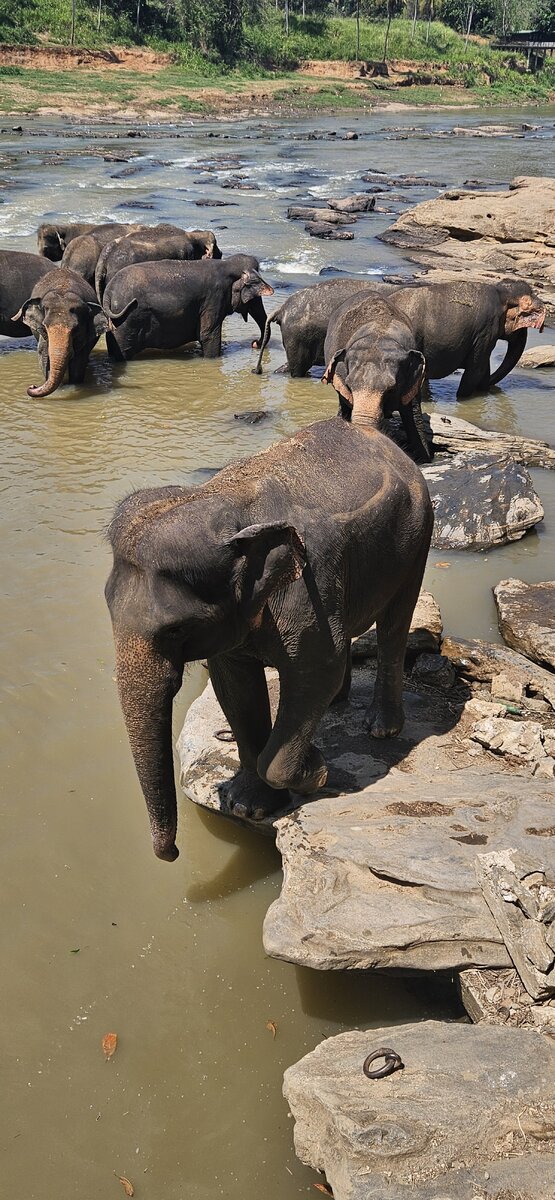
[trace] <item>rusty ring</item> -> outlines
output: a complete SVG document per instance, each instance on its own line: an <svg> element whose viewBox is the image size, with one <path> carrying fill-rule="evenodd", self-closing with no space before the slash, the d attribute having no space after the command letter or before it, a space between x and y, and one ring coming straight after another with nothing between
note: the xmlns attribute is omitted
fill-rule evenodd
<svg viewBox="0 0 555 1200"><path fill-rule="evenodd" d="M219 730L214 733L214 737L219 740L223 742L231 743L236 741L235 737L231 729L226 727Z"/></svg>
<svg viewBox="0 0 555 1200"><path fill-rule="evenodd" d="M370 1079L378 1079L386 1077L390 1075L398 1069L403 1069L404 1065L400 1057L392 1048L383 1047L367 1055L363 1065L363 1073ZM382 1067L370 1072L370 1064L375 1060L383 1057L386 1061Z"/></svg>

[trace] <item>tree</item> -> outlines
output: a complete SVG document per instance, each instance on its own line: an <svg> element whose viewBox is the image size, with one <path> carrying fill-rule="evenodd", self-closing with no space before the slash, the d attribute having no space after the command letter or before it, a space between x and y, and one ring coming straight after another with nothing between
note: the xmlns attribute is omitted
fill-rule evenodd
<svg viewBox="0 0 555 1200"><path fill-rule="evenodd" d="M555 0L542 0L534 13L533 25L534 29L546 37L550 35L555 40Z"/></svg>

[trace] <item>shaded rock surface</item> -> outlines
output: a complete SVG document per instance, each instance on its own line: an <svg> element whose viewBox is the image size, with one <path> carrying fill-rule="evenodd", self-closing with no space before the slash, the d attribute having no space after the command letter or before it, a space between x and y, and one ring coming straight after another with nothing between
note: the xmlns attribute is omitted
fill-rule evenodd
<svg viewBox="0 0 555 1200"><path fill-rule="evenodd" d="M536 346L526 350L519 361L519 366L526 369L534 369L555 366L555 345L549 344L550 345Z"/></svg>
<svg viewBox="0 0 555 1200"><path fill-rule="evenodd" d="M431 593L423 590L419 596L411 621L406 654L410 655L438 651L440 644L443 628L440 609ZM353 640L352 649L352 661L360 661L366 658L375 658L377 654L377 638L375 624L371 629Z"/></svg>
<svg viewBox="0 0 555 1200"><path fill-rule="evenodd" d="M501 581L493 590L498 613L499 628L504 639L510 647L524 654L536 662L555 671L555 580L534 584L528 584L521 580L512 578Z"/></svg>
<svg viewBox="0 0 555 1200"><path fill-rule="evenodd" d="M430 1022L350 1032L328 1039L284 1073L284 1094L295 1120L295 1147L299 1159L326 1174L336 1200L533 1200L552 1200L555 1190L555 1045L526 1030ZM367 1080L361 1068L367 1053L382 1046L391 1046L401 1056L405 1068L382 1080Z"/></svg>
<svg viewBox="0 0 555 1200"><path fill-rule="evenodd" d="M380 236L382 240L406 250L409 257L426 266L447 265L450 271L487 279L503 273L521 275L540 286L542 297L553 313L555 306L555 179L548 177L520 177L513 180L508 191L451 191L435 199L424 202L401 215L394 224ZM440 278L431 273L429 279Z"/></svg>
<svg viewBox="0 0 555 1200"><path fill-rule="evenodd" d="M487 549L492 546L520 539L527 531L543 519L544 511L527 469L507 454L461 453L446 461L437 461L422 468L429 489L435 516L432 546L437 549Z"/></svg>
<svg viewBox="0 0 555 1200"><path fill-rule="evenodd" d="M442 640L442 653L450 657L457 667L459 675L474 684L484 683L490 686L495 677L503 674L519 687L525 705L528 698L533 699L538 698L546 702L555 711L555 680L552 672L532 662L525 656L505 647L492 644L476 639L470 640L457 638L450 635Z"/></svg>
<svg viewBox="0 0 555 1200"><path fill-rule="evenodd" d="M526 990L515 968L500 970L470 968L459 973L458 982L459 993L464 1007L473 1022L532 1029L555 1037L555 998L534 1002Z"/></svg>

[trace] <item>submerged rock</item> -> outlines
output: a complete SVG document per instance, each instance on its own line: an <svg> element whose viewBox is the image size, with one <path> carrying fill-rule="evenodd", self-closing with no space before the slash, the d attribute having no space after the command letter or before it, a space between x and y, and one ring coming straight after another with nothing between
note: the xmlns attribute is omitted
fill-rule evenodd
<svg viewBox="0 0 555 1200"><path fill-rule="evenodd" d="M312 237L328 240L353 240L354 236L352 232L342 229L338 229L332 224L322 221L309 221L305 226L305 230Z"/></svg>
<svg viewBox="0 0 555 1200"><path fill-rule="evenodd" d="M493 590L498 616L499 627L502 635L507 644L536 662L555 671L555 581L532 584L528 584L518 579L511 578L500 582Z"/></svg>
<svg viewBox="0 0 555 1200"><path fill-rule="evenodd" d="M284 1073L284 1094L296 1123L294 1133L296 1154L303 1162L324 1173L337 1200L551 1200L555 1192L555 1043L530 1031L429 1021L353 1032L329 1038ZM368 1080L361 1068L368 1053L383 1046L395 1049L405 1066L383 1080Z"/></svg>
<svg viewBox="0 0 555 1200"><path fill-rule="evenodd" d="M527 470L507 454L461 453L452 458L422 467L429 489L435 516L432 546L437 549L465 549L482 550L519 539L530 529L543 519L544 511Z"/></svg>

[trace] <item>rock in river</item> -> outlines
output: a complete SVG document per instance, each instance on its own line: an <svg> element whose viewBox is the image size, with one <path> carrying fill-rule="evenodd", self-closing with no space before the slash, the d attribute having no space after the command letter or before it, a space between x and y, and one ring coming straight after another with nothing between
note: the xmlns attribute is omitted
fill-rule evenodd
<svg viewBox="0 0 555 1200"><path fill-rule="evenodd" d="M434 510L435 518L432 546L437 549L465 549L482 550L519 539L530 529L543 519L544 511L527 469L507 454L468 453L460 452L457 456L422 467L427 482Z"/></svg>
<svg viewBox="0 0 555 1200"><path fill-rule="evenodd" d="M294 1135L297 1157L317 1170L324 1171L336 1200L552 1200L555 1193L555 1043L533 1032L516 1029L430 1022L350 1032L329 1038L284 1073L284 1094L296 1123ZM368 1053L383 1046L395 1049L405 1066L385 1079L369 1080L361 1068Z"/></svg>
<svg viewBox="0 0 555 1200"><path fill-rule="evenodd" d="M536 662L555 671L555 581L532 584L528 584L518 579L511 578L500 582L493 590L498 613L499 628L507 644Z"/></svg>

